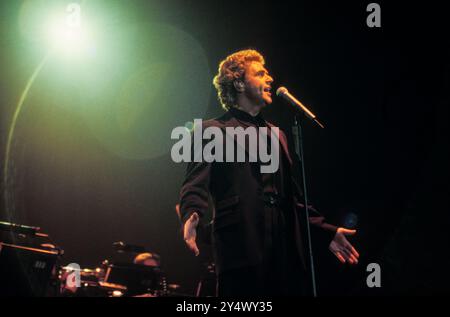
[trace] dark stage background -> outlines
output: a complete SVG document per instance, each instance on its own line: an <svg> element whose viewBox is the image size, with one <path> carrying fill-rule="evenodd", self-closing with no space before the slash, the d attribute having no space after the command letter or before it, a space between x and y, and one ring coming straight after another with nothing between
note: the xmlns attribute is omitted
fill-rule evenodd
<svg viewBox="0 0 450 317"><path fill-rule="evenodd" d="M450 75L446 10L436 3L380 2L382 28L368 28L366 22L368 1L228 1L84 1L82 5L103 30L102 44L107 42L109 57L102 57L102 49L97 49L97 58L102 60L101 70L72 64L65 69L61 60L49 60L33 84L17 122L11 154L8 210L13 216L8 219L2 194L0 219L42 227L65 252L64 263L78 262L83 267L96 267L102 260L116 258L111 243L119 240L140 245L160 254L170 282L181 284L184 292L192 292L201 273L201 265L206 259L206 248L197 259L185 248L174 208L186 165L173 163L170 157L170 129L196 118L212 118L222 113L211 82L219 62L228 54L239 49L256 48L266 57L267 67L275 79L274 87L285 86L316 113L327 126L323 131L304 121L306 162L309 194L315 205L334 222L343 225L350 212L358 216L358 234L350 239L361 253L361 263L355 268L341 267L327 250L316 250L319 294L429 294L445 292L448 286L449 167L448 134ZM18 21L23 14L25 1L0 1L0 158L3 170L7 137L15 108L28 79L46 52L38 42L24 36ZM295 112L276 98L263 115L285 130L291 141L290 126ZM381 264L382 287L376 290L366 287L366 265L373 262ZM150 54L157 65L176 65L169 71L162 66L146 66L145 75L137 75ZM90 82L84 76L93 72L97 77Z"/></svg>

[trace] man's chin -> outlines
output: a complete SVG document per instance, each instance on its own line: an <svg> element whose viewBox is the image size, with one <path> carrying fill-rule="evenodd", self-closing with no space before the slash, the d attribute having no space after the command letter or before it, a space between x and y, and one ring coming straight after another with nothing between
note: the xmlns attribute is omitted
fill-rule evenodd
<svg viewBox="0 0 450 317"><path fill-rule="evenodd" d="M263 107L267 107L268 106L271 104L272 104L272 99L270 98L266 98L264 99L264 103Z"/></svg>
<svg viewBox="0 0 450 317"><path fill-rule="evenodd" d="M259 99L255 100L254 105L256 105L262 108L266 107L272 103L272 98L268 97L263 97L265 98L257 98Z"/></svg>

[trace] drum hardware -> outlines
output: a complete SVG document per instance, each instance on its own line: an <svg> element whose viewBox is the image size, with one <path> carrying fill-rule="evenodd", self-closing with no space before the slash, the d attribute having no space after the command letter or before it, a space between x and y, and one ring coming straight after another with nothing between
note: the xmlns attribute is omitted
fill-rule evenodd
<svg viewBox="0 0 450 317"><path fill-rule="evenodd" d="M160 266L160 258L158 254L148 252L144 247L125 243L120 241L113 244L113 249L119 253L127 253L136 254L133 263L111 262L105 259L98 268L81 268L75 263L64 266L59 265L60 260L65 251L57 247L50 241L49 235L41 232L39 227L26 226L4 222L0 222L0 295L25 296L51 296L116 297L130 296L143 297L190 296L179 293L180 285L167 283L166 277ZM79 279L75 287L70 287L67 278L75 271Z"/></svg>

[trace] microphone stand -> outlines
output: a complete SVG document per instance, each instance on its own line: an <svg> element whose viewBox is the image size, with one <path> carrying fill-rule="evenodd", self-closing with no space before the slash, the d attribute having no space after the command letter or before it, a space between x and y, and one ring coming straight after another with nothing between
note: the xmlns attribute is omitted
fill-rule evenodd
<svg viewBox="0 0 450 317"><path fill-rule="evenodd" d="M309 218L309 214L308 199L306 182L305 169L302 131L300 123L300 119L299 115L296 115L294 120L294 125L292 128L294 139L295 151L300 161L300 167L302 175L303 191L305 211L306 223L308 246L309 259L310 263L311 277L313 296L317 298L317 293L315 273L314 260L313 255L311 234L310 229ZM322 129L324 126L315 120L314 120Z"/></svg>

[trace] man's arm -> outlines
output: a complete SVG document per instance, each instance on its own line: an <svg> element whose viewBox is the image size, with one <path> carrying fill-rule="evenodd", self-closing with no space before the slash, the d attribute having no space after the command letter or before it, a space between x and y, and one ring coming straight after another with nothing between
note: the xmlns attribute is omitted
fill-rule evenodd
<svg viewBox="0 0 450 317"><path fill-rule="evenodd" d="M313 228L319 229L323 236L328 237L328 241L331 241L336 233L338 228L337 226L327 223L324 216L317 211L312 205L308 205L309 219L309 223L313 225L312 229ZM299 211L302 215L305 211L305 207L304 204L301 200L303 196L303 192L297 182L293 179L291 180L294 185L294 198L296 206L297 211Z"/></svg>
<svg viewBox="0 0 450 317"><path fill-rule="evenodd" d="M197 229L201 216L202 217L206 214L208 207L209 188L211 168L211 164L202 160L201 162L194 162L194 155L195 151L193 139L191 139L191 160L188 164L186 172L186 176L180 191L180 219L183 226L183 237L189 249L193 251L196 255L200 254L196 243ZM203 145L201 148L196 150L203 151Z"/></svg>
<svg viewBox="0 0 450 317"><path fill-rule="evenodd" d="M328 248L338 259L342 263L357 264L358 262L359 254L346 238L346 236L351 236L355 234L357 230L352 230L340 227L327 223L324 216L319 213L313 206L308 205L309 218L308 220L311 225L311 234L314 241L318 242L318 245L324 246L328 246ZM301 212L305 212L304 204L297 201L302 197L302 192L297 183L293 180L295 191L295 197L297 210Z"/></svg>
<svg viewBox="0 0 450 317"><path fill-rule="evenodd" d="M188 165L185 180L182 185L180 192L180 210L181 222L184 224L195 211L200 217L204 216L208 209L209 183L211 167L211 163L203 162L190 162Z"/></svg>

